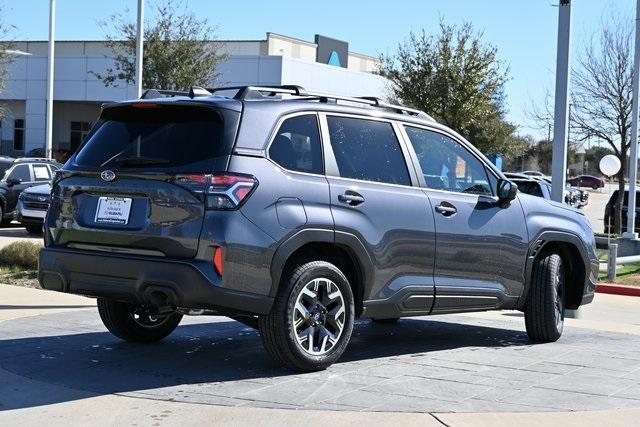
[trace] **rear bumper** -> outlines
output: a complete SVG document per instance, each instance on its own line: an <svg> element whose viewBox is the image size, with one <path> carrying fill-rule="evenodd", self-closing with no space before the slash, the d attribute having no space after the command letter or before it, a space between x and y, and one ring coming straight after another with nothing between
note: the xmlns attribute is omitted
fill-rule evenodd
<svg viewBox="0 0 640 427"><path fill-rule="evenodd" d="M205 309L217 310L223 314L234 313L265 314L270 311L273 299L269 296L237 291L223 287L221 279L208 277L199 261L178 261L161 258L121 256L117 255L53 248L48 247L41 250L39 258L39 281L42 288L49 290L96 297L105 297L137 304L154 306L169 305L182 308Z"/></svg>

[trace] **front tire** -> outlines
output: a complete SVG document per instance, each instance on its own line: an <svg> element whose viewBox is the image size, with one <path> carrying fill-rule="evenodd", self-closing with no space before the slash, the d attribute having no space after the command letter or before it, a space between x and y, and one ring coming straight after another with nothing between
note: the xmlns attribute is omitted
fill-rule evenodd
<svg viewBox="0 0 640 427"><path fill-rule="evenodd" d="M528 336L533 342L553 342L559 339L563 330L565 307L564 301L565 289L565 270L560 255L552 252L541 256L534 264L531 284L525 310L525 323Z"/></svg>
<svg viewBox="0 0 640 427"><path fill-rule="evenodd" d="M354 300L350 285L344 274L333 264L322 261L312 261L299 266L283 279L272 309L269 314L259 318L259 329L265 348L275 361L287 368L298 371L316 371L325 369L341 357L350 339L354 322Z"/></svg>
<svg viewBox="0 0 640 427"><path fill-rule="evenodd" d="M173 313L166 315L153 315L147 314L126 303L104 298L98 298L97 303L99 314L103 323L110 332L117 337L130 342L136 342L147 343L159 341L167 336L176 329L182 319L182 315L177 313Z"/></svg>

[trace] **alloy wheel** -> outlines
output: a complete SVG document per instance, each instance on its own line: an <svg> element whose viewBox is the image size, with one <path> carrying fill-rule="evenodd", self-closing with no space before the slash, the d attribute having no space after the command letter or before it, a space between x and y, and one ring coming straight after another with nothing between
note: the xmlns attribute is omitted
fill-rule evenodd
<svg viewBox="0 0 640 427"><path fill-rule="evenodd" d="M294 326L297 344L306 352L315 356L320 356L326 354L332 350L338 342L343 332L346 318L345 303L344 297L338 286L332 281L326 278L317 278L307 283L300 291L297 296L292 314L292 325Z"/></svg>

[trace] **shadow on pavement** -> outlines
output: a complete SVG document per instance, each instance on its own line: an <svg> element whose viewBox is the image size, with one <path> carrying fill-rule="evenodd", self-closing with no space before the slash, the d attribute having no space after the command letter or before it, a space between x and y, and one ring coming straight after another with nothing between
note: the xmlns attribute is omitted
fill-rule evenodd
<svg viewBox="0 0 640 427"><path fill-rule="evenodd" d="M73 332L68 335L61 335L59 330L76 325L81 330L95 330L94 326L86 327L86 315L77 322L57 314L46 316L55 325L55 335L12 339L0 339L0 367L12 373L35 380L73 389L58 395L35 390L20 393L14 398L10 390L0 390L0 410L31 407L79 399L92 395L132 392L145 392L152 398L160 388L193 384L239 381L257 381L298 374L277 366L264 351L258 333L233 320L183 325L162 342L143 345L122 342L106 332ZM395 325L383 325L358 320L350 345L339 363L327 371L327 378L333 373L363 367L359 362L384 357L434 352L449 349L471 347L505 347L529 345L530 343L523 332L512 330L428 320L404 319ZM193 386L184 388L194 391Z"/></svg>

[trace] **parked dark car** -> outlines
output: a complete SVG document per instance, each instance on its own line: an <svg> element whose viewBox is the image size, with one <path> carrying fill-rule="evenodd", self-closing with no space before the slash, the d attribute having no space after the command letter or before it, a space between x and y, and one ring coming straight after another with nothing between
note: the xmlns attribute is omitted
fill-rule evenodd
<svg viewBox="0 0 640 427"><path fill-rule="evenodd" d="M265 348L278 363L295 370L309 371L327 368L341 356L349 342L356 317L392 323L400 317L504 309L523 311L527 333L533 342L553 342L562 335L564 312L592 301L598 269L593 231L585 215L563 204L517 192L517 187L464 138L424 113L373 98L355 98L309 92L298 86L238 87L232 97L215 96L200 87L188 93L149 91L141 99L104 105L97 126L56 176L45 224L45 246L39 257L39 283L46 289L96 297L100 318L111 333L130 342L152 342L164 338L178 326L183 315L225 315L258 328Z"/></svg>
<svg viewBox="0 0 640 427"><path fill-rule="evenodd" d="M0 181L0 217L5 224L11 222L15 217L18 198L22 191L30 187L43 184L51 181L55 171L59 169L62 165L52 160L44 158L20 158L16 159L8 158L0 158L0 169L5 169L3 177Z"/></svg>
<svg viewBox="0 0 640 427"><path fill-rule="evenodd" d="M581 175L567 179L567 183L575 187L586 187L590 188L595 189L603 188L605 185L605 181L601 178L589 175Z"/></svg>
<svg viewBox="0 0 640 427"><path fill-rule="evenodd" d="M614 233L615 220L617 211L616 204L618 199L619 191L615 189L605 207L604 224L604 233ZM629 192L627 187L624 192L624 196L622 210L622 227L621 231L623 232L627 231L627 220L628 200ZM636 209L635 228L634 232L640 232L640 191L636 191Z"/></svg>
<svg viewBox="0 0 640 427"><path fill-rule="evenodd" d="M41 234L44 219L49 206L51 187L50 183L35 186L25 189L19 196L16 211L16 220L22 224L28 233L33 234Z"/></svg>

